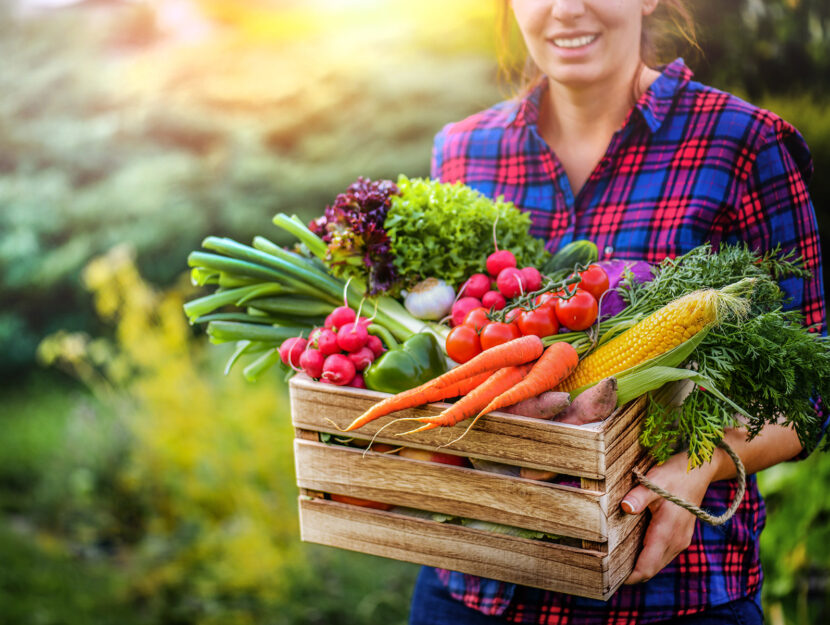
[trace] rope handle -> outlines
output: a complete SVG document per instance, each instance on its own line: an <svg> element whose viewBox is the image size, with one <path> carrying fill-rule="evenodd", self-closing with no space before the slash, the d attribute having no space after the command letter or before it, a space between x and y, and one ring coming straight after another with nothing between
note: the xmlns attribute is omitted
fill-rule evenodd
<svg viewBox="0 0 830 625"><path fill-rule="evenodd" d="M737 469L738 488L735 497L727 511L719 516L713 516L697 506L668 492L647 478L640 470L634 469L634 474L642 485L671 502L690 512L699 519L713 526L718 526L727 522L735 513L744 497L746 485L746 473L744 465L736 453L725 442L721 441L718 444L732 459Z"/></svg>

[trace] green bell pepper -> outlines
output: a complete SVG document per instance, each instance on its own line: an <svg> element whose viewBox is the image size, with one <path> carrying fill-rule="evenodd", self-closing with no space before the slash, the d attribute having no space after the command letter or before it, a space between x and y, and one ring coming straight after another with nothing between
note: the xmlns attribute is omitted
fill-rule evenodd
<svg viewBox="0 0 830 625"><path fill-rule="evenodd" d="M430 333L416 333L399 345L391 348L371 364L364 372L364 381L368 389L394 394L420 385L446 372L448 367L443 351L436 337Z"/></svg>

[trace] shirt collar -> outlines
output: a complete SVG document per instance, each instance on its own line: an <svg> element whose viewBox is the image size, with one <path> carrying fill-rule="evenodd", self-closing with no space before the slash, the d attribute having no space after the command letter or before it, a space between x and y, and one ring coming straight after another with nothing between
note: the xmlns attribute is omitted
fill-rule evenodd
<svg viewBox="0 0 830 625"><path fill-rule="evenodd" d="M639 112L651 132L657 132L670 110L676 94L689 83L693 75L691 71L685 64L682 58L679 58L662 68L660 75L639 99L632 110ZM509 123L514 126L536 125L539 117L539 104L547 86L547 81L542 81L533 88L527 96L520 100Z"/></svg>

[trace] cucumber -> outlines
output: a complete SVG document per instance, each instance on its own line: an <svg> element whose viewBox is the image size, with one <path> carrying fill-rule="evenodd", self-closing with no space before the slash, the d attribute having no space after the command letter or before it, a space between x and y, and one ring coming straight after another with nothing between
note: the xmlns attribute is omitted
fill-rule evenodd
<svg viewBox="0 0 830 625"><path fill-rule="evenodd" d="M558 274L565 274L570 273L578 265L585 266L598 260L598 249L595 243L587 240L576 240L567 244L554 253L542 268L542 273L547 275Z"/></svg>

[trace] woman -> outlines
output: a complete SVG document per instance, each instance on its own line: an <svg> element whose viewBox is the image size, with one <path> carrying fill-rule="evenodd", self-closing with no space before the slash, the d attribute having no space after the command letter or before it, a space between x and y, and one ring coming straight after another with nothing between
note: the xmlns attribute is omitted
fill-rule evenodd
<svg viewBox="0 0 830 625"><path fill-rule="evenodd" d="M742 241L761 251L778 245L802 255L814 278L785 280L782 285L810 323L825 323L820 255L814 212L805 186L812 167L807 148L797 130L776 116L695 81L681 59L656 70L649 41L671 12L691 25L681 0L512 0L511 6L538 77L521 100L505 102L443 129L435 139L432 176L446 182L461 181L492 197L502 195L531 214L534 234L549 239L551 250L580 237L596 242L604 257L654 261L684 253L705 242ZM717 529L699 522L689 513L640 486L629 492L621 505L628 514L652 513L641 553L627 582L607 603L512 585L447 571L424 569L414 592L411 624L510 622L559 624L680 622L691 623L761 623L758 539L764 524L764 506L753 477L749 477L746 495L733 519ZM720 449L711 463L687 473L687 454L680 453L648 473L652 481L683 498L716 513L724 512L735 494L735 466ZM793 430L772 424L750 442L740 429L726 431L725 440L739 455L750 474L797 456L802 448Z"/></svg>

